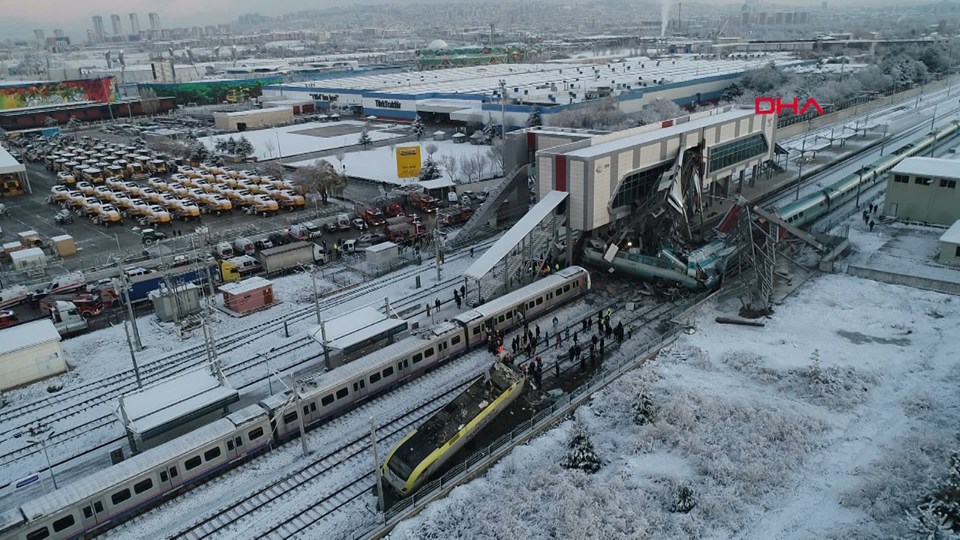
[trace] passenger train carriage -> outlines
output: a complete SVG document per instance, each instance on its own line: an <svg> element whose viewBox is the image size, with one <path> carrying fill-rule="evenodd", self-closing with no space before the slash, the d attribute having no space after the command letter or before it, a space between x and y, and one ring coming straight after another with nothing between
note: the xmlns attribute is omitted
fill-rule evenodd
<svg viewBox="0 0 960 540"><path fill-rule="evenodd" d="M297 403L291 391L270 396L258 404L248 406L208 425L67 485L53 492L23 503L17 508L0 515L0 540L86 539L105 530L128 517L166 500L178 492L298 435L300 413L307 427L341 414L362 402L418 376L469 349L486 343L486 322L496 331L505 331L587 293L591 284L588 271L580 267L570 267L434 326L419 335L406 338L304 383Z"/></svg>

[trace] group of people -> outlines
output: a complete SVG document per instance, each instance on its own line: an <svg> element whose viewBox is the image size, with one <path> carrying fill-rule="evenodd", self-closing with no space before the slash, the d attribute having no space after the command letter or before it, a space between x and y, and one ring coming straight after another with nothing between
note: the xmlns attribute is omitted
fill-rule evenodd
<svg viewBox="0 0 960 540"><path fill-rule="evenodd" d="M879 205L875 204L869 204L867 209L864 209L862 215L864 222L869 228L871 233L875 225L875 222L871 215L876 215L879 207Z"/></svg>

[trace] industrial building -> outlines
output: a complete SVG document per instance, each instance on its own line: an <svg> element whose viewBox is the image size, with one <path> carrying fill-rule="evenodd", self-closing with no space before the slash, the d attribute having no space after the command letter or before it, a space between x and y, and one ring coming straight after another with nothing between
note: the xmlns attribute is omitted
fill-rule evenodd
<svg viewBox="0 0 960 540"><path fill-rule="evenodd" d="M550 125L552 116L591 101L613 97L623 112L633 114L657 99L670 100L682 105L716 100L731 82L741 77L745 71L774 62L780 65L802 65L809 62L796 60L786 54L759 54L749 59L709 60L687 57L665 60L653 60L643 57L604 64L496 64L421 72L387 73L292 84L264 86L263 93L266 97L278 96L314 99L320 108L348 110L353 114L402 121L411 121L419 114L425 121L504 124L508 127L525 126L532 107L539 108L544 125Z"/></svg>
<svg viewBox="0 0 960 540"><path fill-rule="evenodd" d="M932 158L913 157L904 160L891 170L892 174L887 182L884 213L899 220L948 226L960 219L960 191L957 187L960 176L956 160Z"/></svg>
<svg viewBox="0 0 960 540"><path fill-rule="evenodd" d="M699 164L702 170L696 188L696 207L707 198L706 193L730 194L731 186L741 186L748 173L754 178L759 168L774 157L776 124L774 115L758 115L752 110L727 107L656 124L603 135L593 135L565 144L557 144L565 138L573 138L574 134L554 133L539 139L558 145L543 149L536 148L535 173L540 197L553 190L570 192L569 206L570 226L576 230L589 231L603 227L632 214L644 199L662 189L661 182L669 177L669 172L683 163Z"/></svg>
<svg viewBox="0 0 960 540"><path fill-rule="evenodd" d="M940 263L955 266L960 266L960 220L957 220L939 239L940 254L938 259Z"/></svg>
<svg viewBox="0 0 960 540"><path fill-rule="evenodd" d="M12 388L66 372L67 366L61 346L61 338L54 325L48 318L27 323L0 332L0 391Z"/></svg>
<svg viewBox="0 0 960 540"><path fill-rule="evenodd" d="M294 112L293 107L271 107L269 108L223 113L214 113L214 124L217 130L232 131L244 131L248 129L253 129L288 124L293 122Z"/></svg>

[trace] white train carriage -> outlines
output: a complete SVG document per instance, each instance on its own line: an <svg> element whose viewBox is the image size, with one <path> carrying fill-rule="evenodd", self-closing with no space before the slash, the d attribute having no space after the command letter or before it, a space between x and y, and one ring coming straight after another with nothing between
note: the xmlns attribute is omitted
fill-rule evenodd
<svg viewBox="0 0 960 540"><path fill-rule="evenodd" d="M21 540L68 539L87 537L109 527L121 518L159 501L180 489L215 473L231 464L268 449L272 441L268 414L259 406L251 405L199 429L63 487L53 492L23 503L20 508L0 516L0 538Z"/></svg>
<svg viewBox="0 0 960 540"><path fill-rule="evenodd" d="M466 346L461 328L449 321L433 326L422 335L408 337L357 360L323 374L307 383L300 400L305 426L311 426L341 414L356 405L423 373L465 350ZM280 394L275 394L263 400L260 404L270 412L275 424L276 436L281 441L295 436L299 430L299 414L291 393L287 392Z"/></svg>
<svg viewBox="0 0 960 540"><path fill-rule="evenodd" d="M474 347L486 341L485 323L489 323L494 331L505 331L522 324L521 320L530 320L553 309L559 305L586 293L591 286L589 272L581 267L574 266L563 269L552 275L541 279L512 293L490 301L480 306L456 316L453 320L468 330L469 347Z"/></svg>

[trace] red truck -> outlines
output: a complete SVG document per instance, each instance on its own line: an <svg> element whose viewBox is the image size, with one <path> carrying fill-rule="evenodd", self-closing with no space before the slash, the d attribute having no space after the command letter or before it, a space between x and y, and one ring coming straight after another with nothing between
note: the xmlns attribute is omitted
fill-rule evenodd
<svg viewBox="0 0 960 540"><path fill-rule="evenodd" d="M403 223L394 225L387 226L387 235L390 241L397 243L406 243L411 242L420 237L426 235L426 230L420 223Z"/></svg>
<svg viewBox="0 0 960 540"><path fill-rule="evenodd" d="M403 216L406 215L401 204L396 202L388 204L385 208L385 213L388 218Z"/></svg>
<svg viewBox="0 0 960 540"><path fill-rule="evenodd" d="M64 301L72 303L76 306L78 312L85 318L91 318L100 314L103 310L103 303L100 294L79 294L74 296L68 295L51 295L42 299L40 303L40 309L42 314L49 315L56 306L56 301Z"/></svg>
<svg viewBox="0 0 960 540"><path fill-rule="evenodd" d="M355 207L355 215L364 220L370 227L382 225L386 222L385 221L383 213L376 207L366 207L359 206Z"/></svg>
<svg viewBox="0 0 960 540"><path fill-rule="evenodd" d="M439 205L439 202L433 197L425 193L411 193L408 198L411 205L424 212L429 213L435 212Z"/></svg>
<svg viewBox="0 0 960 540"><path fill-rule="evenodd" d="M465 208L451 209L439 212L438 213L438 220L442 225L451 226L465 223L473 216L474 212L472 209L464 207Z"/></svg>

